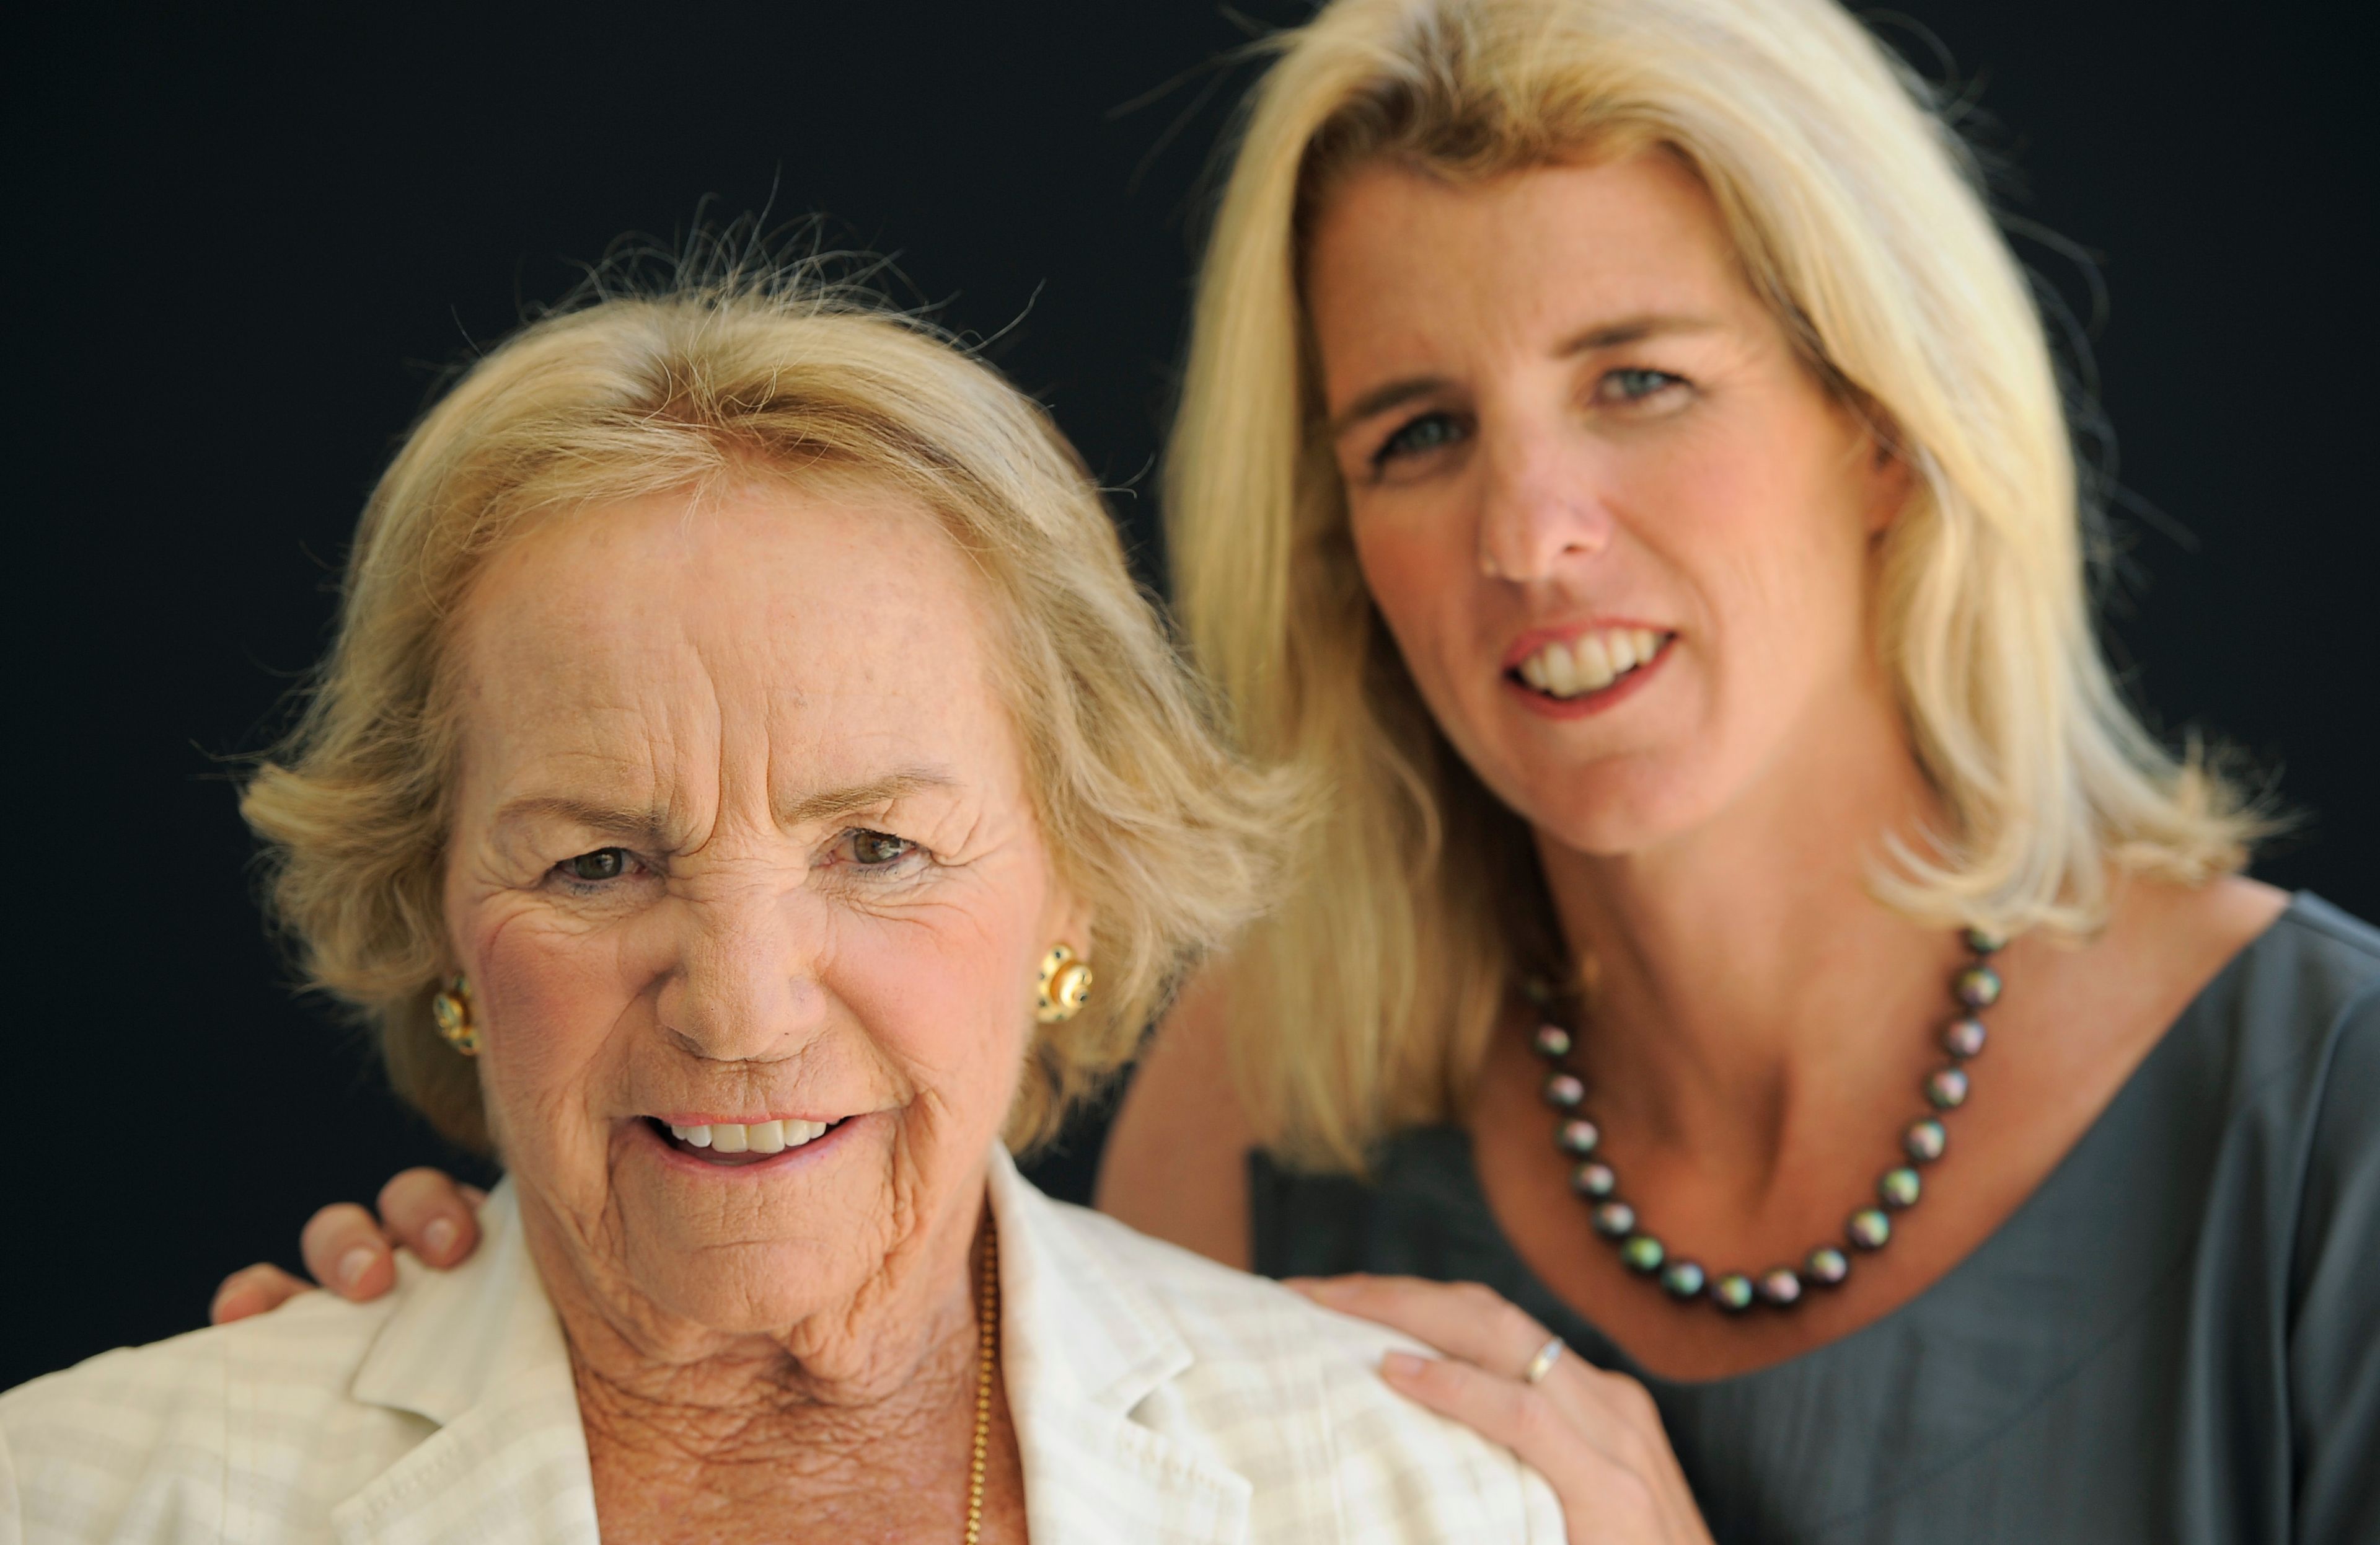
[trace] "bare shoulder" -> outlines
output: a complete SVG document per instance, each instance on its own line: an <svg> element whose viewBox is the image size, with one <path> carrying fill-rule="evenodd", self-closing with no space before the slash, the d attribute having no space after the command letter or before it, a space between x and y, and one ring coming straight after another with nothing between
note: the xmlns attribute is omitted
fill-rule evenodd
<svg viewBox="0 0 2380 1545"><path fill-rule="evenodd" d="M2234 957L2274 925L2291 904L2289 893L2243 876L2229 876L2204 884L2186 886L2135 879L2121 885L2107 938L2134 972L2163 987L2168 997L2192 998Z"/></svg>
<svg viewBox="0 0 2380 1545"><path fill-rule="evenodd" d="M1243 1270L1250 1263L1246 1155L1254 1142L1253 1130L1234 1085L1230 1061L1228 996L1220 983L1210 974L1193 980L1152 1038L1118 1112L1103 1150L1096 1194L1097 1208L1138 1231Z"/></svg>

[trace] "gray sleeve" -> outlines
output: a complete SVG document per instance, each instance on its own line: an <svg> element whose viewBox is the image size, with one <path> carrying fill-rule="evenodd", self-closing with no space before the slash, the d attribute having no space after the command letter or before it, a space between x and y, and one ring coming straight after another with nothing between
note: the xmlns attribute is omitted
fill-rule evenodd
<svg viewBox="0 0 2380 1545"><path fill-rule="evenodd" d="M2338 1030L2308 1156L2295 1251L2295 1299L2289 1334L2291 1449L2296 1457L2294 1539L2308 1545L2366 1545L2380 1539L2380 989L2350 1001Z"/></svg>

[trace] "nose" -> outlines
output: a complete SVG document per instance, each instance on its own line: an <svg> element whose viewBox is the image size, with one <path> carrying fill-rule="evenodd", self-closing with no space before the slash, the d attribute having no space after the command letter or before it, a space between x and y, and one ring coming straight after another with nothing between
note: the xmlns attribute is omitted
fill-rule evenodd
<svg viewBox="0 0 2380 1545"><path fill-rule="evenodd" d="M1613 526L1591 458L1566 442L1555 424L1509 424L1482 427L1484 480L1479 517L1478 564L1483 575L1524 585L1555 578L1566 566L1598 554L1610 544Z"/></svg>
<svg viewBox="0 0 2380 1545"><path fill-rule="evenodd" d="M656 1007L661 1026L684 1050L706 1061L770 1062L795 1055L812 1040L824 1020L828 997L820 977L827 944L825 920L817 900L798 890L755 880L705 886L702 894L679 899L678 961L664 979Z"/></svg>

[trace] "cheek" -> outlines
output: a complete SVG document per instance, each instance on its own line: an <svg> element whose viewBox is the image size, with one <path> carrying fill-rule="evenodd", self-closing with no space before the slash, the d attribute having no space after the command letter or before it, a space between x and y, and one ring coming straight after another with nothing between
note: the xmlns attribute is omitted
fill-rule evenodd
<svg viewBox="0 0 2380 1545"><path fill-rule="evenodd" d="M995 1128L1003 1117L1031 1027L1033 972L1047 941L1040 939L1041 886L993 883L963 896L899 916L856 916L838 922L826 986L921 1092L938 1097L937 1103L967 1111L967 1125Z"/></svg>
<svg viewBox="0 0 2380 1545"><path fill-rule="evenodd" d="M489 1026L481 1069L492 1123L507 1153L518 1153L523 1141L538 1145L570 1141L569 1134L581 1128L600 1142L605 1124L593 1114L603 1092L620 1081L610 1066L622 1050L614 1034L635 1000L621 938L601 934L574 933L526 915L474 918L465 952L472 978L475 1005Z"/></svg>
<svg viewBox="0 0 2380 1545"><path fill-rule="evenodd" d="M1463 629L1463 614L1476 566L1459 523L1445 512L1400 508L1390 514L1368 514L1351 518L1350 534L1361 580L1419 683L1427 690L1435 664L1451 635Z"/></svg>

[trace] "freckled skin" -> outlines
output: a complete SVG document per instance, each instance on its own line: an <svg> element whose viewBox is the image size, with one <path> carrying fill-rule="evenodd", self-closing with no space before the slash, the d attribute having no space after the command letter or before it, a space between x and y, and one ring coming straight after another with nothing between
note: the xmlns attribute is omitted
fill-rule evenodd
<svg viewBox="0 0 2380 1545"><path fill-rule="evenodd" d="M935 1528L963 1500L974 1390L971 1246L981 1210L986 1161L1019 1077L1038 956L1056 939L1082 942L1083 921L1060 890L1034 820L1015 737L990 676L980 590L929 514L893 496L848 486L755 482L704 496L662 495L560 517L494 559L460 618L461 753L444 895L451 936L483 1025L482 1084L535 1255L573 1344L607 1538L669 1533L698 1515L730 1526L744 1488L774 1531L814 1504L814 1522ZM846 1118L850 1125L798 1167L693 1172L660 1152L639 1118L673 1113ZM610 849L617 873L586 882L561 866ZM859 808L800 810L801 801L876 785Z"/></svg>

